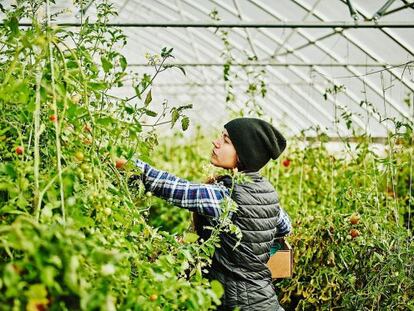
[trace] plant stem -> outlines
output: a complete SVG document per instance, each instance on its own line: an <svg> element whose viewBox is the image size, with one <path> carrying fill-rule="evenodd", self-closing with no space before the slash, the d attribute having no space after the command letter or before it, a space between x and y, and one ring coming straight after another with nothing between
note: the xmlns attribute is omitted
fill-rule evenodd
<svg viewBox="0 0 414 311"><path fill-rule="evenodd" d="M39 220L41 203L39 191L39 177L40 155L39 144L41 132L40 129L40 112L41 108L40 103L40 88L42 77L42 73L40 69L36 76L36 96L35 100L34 123L34 179L35 183L34 196L35 218L38 223Z"/></svg>
<svg viewBox="0 0 414 311"><path fill-rule="evenodd" d="M60 133L60 124L64 121L59 119L55 123L55 133L56 145L57 167L60 186L61 209L63 224L67 223L66 222L65 212L64 193L63 181L62 177L61 156ZM48 41L49 49L49 55L51 75L52 99L52 107L55 115L58 116L58 112L56 100L56 87L55 82L54 63L52 43L52 39L53 38L49 37L49 43ZM49 0L46 1L47 24L48 28L50 25L50 13Z"/></svg>
<svg viewBox="0 0 414 311"><path fill-rule="evenodd" d="M163 65L166 60L164 57L161 63L158 67L156 66L155 65L156 70L155 74L153 76L150 81L146 86L141 92L140 95L142 95L148 87L148 86L152 85L153 82L156 77L161 71L161 69ZM126 99L125 102L125 103L139 96L137 95L135 95L131 97Z"/></svg>

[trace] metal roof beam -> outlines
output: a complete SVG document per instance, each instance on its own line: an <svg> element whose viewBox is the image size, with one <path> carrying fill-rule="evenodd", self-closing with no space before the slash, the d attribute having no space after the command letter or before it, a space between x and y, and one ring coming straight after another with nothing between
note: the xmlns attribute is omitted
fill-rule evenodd
<svg viewBox="0 0 414 311"><path fill-rule="evenodd" d="M305 122L309 122L309 118L305 118L301 119L299 118L288 109L284 107L280 106L281 104L279 101L277 104L279 109L282 110L288 115L289 121L291 128L296 128L296 130L300 130L297 126L298 124L302 124ZM277 113L279 112L272 107L273 106L268 106L268 109L274 112L276 117ZM153 12L159 15L162 16L161 12L155 11ZM212 43L210 40L206 40L203 36L203 40L204 40L211 44ZM244 108L239 104L235 103L238 108ZM185 41L189 38L180 37ZM168 9L170 9L175 10L172 8L168 7ZM164 37L160 34L157 34L162 37ZM179 38L181 34L180 35L176 34ZM218 93L213 91L213 93L217 94ZM152 9L149 6L148 9ZM316 123L320 124L320 121Z"/></svg>
<svg viewBox="0 0 414 311"><path fill-rule="evenodd" d="M188 44L195 45L194 41L189 38L189 37L182 34L177 31L179 30L171 30L171 32L174 32L174 35L182 40ZM151 10L162 18L168 18L168 15L158 11L153 10L152 6L147 6L144 1L141 5L147 7L147 9ZM169 44L174 44L171 40L171 36L169 35L165 35L165 36L161 33L156 34L163 39L165 43L166 42L172 42ZM204 77L205 81L209 82L211 81L205 73L202 67L200 74L200 76ZM214 55L210 53L208 49L201 49L204 53L210 57L213 57ZM186 55L191 58L191 54L190 52L183 49L181 52L185 55ZM151 42L150 38L145 42ZM174 9L167 7L169 9L175 10L175 6ZM142 33L141 36L145 36Z"/></svg>
<svg viewBox="0 0 414 311"><path fill-rule="evenodd" d="M232 9L229 7L225 7L223 3L218 3L214 0L210 0L210 1L226 10L231 14L237 16L237 11L232 12ZM199 6L194 6L194 4L185 0L182 1L184 1L189 5L190 5L195 9L207 15L209 14L208 10ZM283 109L289 116L293 117L296 115L291 113L293 112L284 108ZM297 108L294 104L293 107L300 114L304 113ZM267 86L271 89L276 92L277 91L273 88L271 84L267 84ZM316 111L320 109L318 105L314 106L313 102L311 105L315 107ZM321 123L315 120L316 119L311 118L312 121L318 124L320 124ZM329 115L327 113L325 116L329 121L331 119ZM240 50L242 48L236 44L232 44ZM319 111L324 115L325 111ZM286 96L287 99L290 96ZM306 117L309 119L309 116Z"/></svg>
<svg viewBox="0 0 414 311"><path fill-rule="evenodd" d="M351 0L347 0L347 4L350 12L351 17L355 20L359 19L358 18L358 15L354 8Z"/></svg>
<svg viewBox="0 0 414 311"><path fill-rule="evenodd" d="M414 28L414 23L401 21L391 22L376 22L366 21L357 23L351 22L321 22L317 21L299 22L198 22L194 21L182 22L167 21L165 22L113 22L105 24L108 27L113 27L134 28L141 27L164 28L183 28L187 27L192 28L344 28L342 29L351 28ZM54 25L70 27L79 27L83 25L81 22L55 22ZM27 27L32 26L32 23L21 22L18 26ZM0 26L4 26L4 22L0 22ZM94 25L94 22L89 22L90 25Z"/></svg>
<svg viewBox="0 0 414 311"><path fill-rule="evenodd" d="M333 123L335 121L335 117L331 115L330 115L324 110L320 108L320 103L319 103L313 99L303 94L303 88L301 88L295 85L291 85L290 87L299 95L314 106L318 107L319 112L330 118ZM358 124L362 129L364 125L364 124L362 120L354 114L352 114L352 118L354 123ZM303 75L296 70L292 70L297 76L301 77L301 78L309 83L311 83L311 82L310 78L309 78L304 75ZM322 94L324 93L324 89L325 88L314 85L315 90L316 90ZM332 103L334 107L337 106L341 106L335 101L329 97L327 101ZM340 126L342 131L346 131L345 127L343 125L339 124L339 128ZM280 78L283 79L282 75ZM268 69L271 70L273 69Z"/></svg>
<svg viewBox="0 0 414 311"><path fill-rule="evenodd" d="M277 52L281 49L282 45L284 46L287 44L284 44L280 45L280 48L276 49L271 58L273 58L276 56L282 56L286 55L291 54L293 50L296 51L300 50L309 46L315 44L315 42L324 40L337 34L338 34L339 31L334 31L320 37L312 40L308 39L309 40L308 42L294 48L289 49L288 48L286 52L279 53Z"/></svg>
<svg viewBox="0 0 414 311"><path fill-rule="evenodd" d="M332 117L327 112L320 108L317 102L302 95L301 89L297 88L294 90L309 103L317 109L321 114L326 116L329 121ZM250 0L250 2L261 8L261 9L265 11L269 14L278 19L281 19L273 13L266 9L262 7L263 5L257 3L257 1ZM231 10L220 3L218 3L214 0L209 0L216 4L229 12L231 14L235 14ZM267 35L264 29L262 30L258 29L258 31L262 33L278 43L281 44L280 40L271 36ZM351 115L355 122L361 126L363 125L362 121L354 115ZM283 81L286 81L283 76L275 72L272 73ZM266 49L267 47L262 46L261 48L265 53L270 54L272 53ZM350 96L347 96L352 99L358 107L360 107L359 102ZM299 76L296 71L288 67L292 72L300 77L300 78L305 79L303 76ZM325 92L321 89L314 88L322 94ZM327 77L324 78L331 83L335 82ZM328 98L328 101L332 102L335 107L337 103ZM305 61L307 60L302 56L297 56ZM389 128L384 124L382 124L387 130ZM235 29L234 32L238 33L239 29ZM323 76L325 76L316 69L315 67L315 71L319 72ZM345 129L341 124L343 132ZM258 47L261 45L257 43ZM300 31L298 32L303 36ZM233 45L237 46L233 42ZM305 38L309 40L306 36ZM293 54L298 54L297 52Z"/></svg>
<svg viewBox="0 0 414 311"><path fill-rule="evenodd" d="M383 14L383 16L389 15L400 11L407 8L411 8L414 9L414 2L410 3L407 3L404 5L394 9L386 12L386 13Z"/></svg>
<svg viewBox="0 0 414 311"><path fill-rule="evenodd" d="M387 0L387 2L374 14L372 18L373 20L377 20L385 14L387 9L392 5L395 0Z"/></svg>
<svg viewBox="0 0 414 311"><path fill-rule="evenodd" d="M273 56L278 54L280 50L282 50L286 45L290 38L297 33L298 29L296 28L290 32L290 34L285 37L283 43L279 45L273 53ZM311 10L307 11L306 15L303 17L302 21L306 21L305 20L313 11L318 5L319 4L321 0L317 0L313 5Z"/></svg>
<svg viewBox="0 0 414 311"><path fill-rule="evenodd" d="M382 98L384 96L384 100L389 104L399 113L404 117L410 121L410 116L405 112L401 111L400 107L394 103L391 99L386 98L383 93L371 82L365 80L364 82L378 95ZM350 34L341 33L349 42L350 42L374 60L382 63L385 62L371 52L370 53L368 48L356 42ZM315 45L328 55L334 59L341 62L340 57L332 52L330 52L320 43L315 42ZM390 70L387 70L392 76L398 80L405 86L410 90L414 92L414 87L412 86L401 77L401 78L396 74ZM345 67L353 74L359 78L360 73L353 68L349 66ZM298 5L305 9L307 9L305 5L299 2L299 0L291 0ZM318 14L314 12L311 14L320 20L325 20ZM306 39L307 37L299 31Z"/></svg>
<svg viewBox="0 0 414 311"><path fill-rule="evenodd" d="M248 1L257 6L272 16L280 20L280 18L262 5L253 0ZM210 0L210 1L226 10L231 14L235 15L236 13L231 11L228 7L226 7L221 3L219 3L214 0ZM315 42L315 46L322 50L325 53L336 60L336 62L340 60L336 57L332 56L327 50ZM388 70L389 72L408 88L411 89L409 85L395 74L392 71ZM368 84L369 88L379 95L382 96L380 92L373 88L374 87L372 84ZM312 41L299 29L298 33L307 40ZM307 8L297 1L293 0L296 4L300 6L305 10L307 10ZM358 48L362 50L360 46L347 37L346 38ZM316 16L319 20L323 21L323 19L319 17L316 13L312 13L312 15ZM265 33L265 29L258 29L259 32ZM360 75L353 71L350 70L353 75ZM332 83L334 83L332 79L326 79ZM396 108L397 111L402 115L403 115L400 110ZM194 5L193 7L201 11L201 9L197 8ZM276 40L280 44L279 40L273 38L271 39ZM374 58L368 54L372 59L379 61ZM346 68L349 70L349 66L343 66ZM395 106L392 102L391 105L395 107ZM361 81L363 80L359 77L358 77ZM386 99L387 103L390 101ZM355 103L359 105L358 101ZM265 35L270 38L268 35ZM298 53L293 53L296 54ZM302 58L304 57L299 57Z"/></svg>
<svg viewBox="0 0 414 311"><path fill-rule="evenodd" d="M397 37L393 32L387 29L380 28L381 33L382 32L395 42L402 48L413 56L414 56L414 50L405 42L404 42L398 38ZM357 8L356 7L357 12L365 19L369 19L367 15L363 13L362 13L361 9ZM345 3L345 0L341 0L341 2ZM319 16L314 15L319 19L322 19L318 17Z"/></svg>
<svg viewBox="0 0 414 311"><path fill-rule="evenodd" d="M278 16L272 11L263 4L255 0L248 0L275 18L280 20L280 17ZM330 83L335 84L335 81L322 72L318 67L314 67L315 72L319 73L320 75ZM359 102L354 95L347 91L346 92L347 96L354 102L356 106L360 107ZM309 62L304 55L297 51L293 51L292 54L296 56L300 59L308 63ZM274 40L281 45L281 40L272 36L267 34L266 30L259 30L265 35L270 38ZM308 78L298 73L297 69L293 68L289 69L299 77L305 80ZM317 44L314 44L325 53L329 55L327 51L323 49ZM309 38L300 31L298 33L306 39L309 40ZM390 128L386 124L378 123L388 130ZM323 94L323 90L315 87L315 89ZM375 116L373 117L379 122L378 118ZM361 81L363 80L359 78ZM335 57L330 56L333 58ZM347 66L344 67L348 68Z"/></svg>
<svg viewBox="0 0 414 311"><path fill-rule="evenodd" d="M295 90L299 96L303 98L306 102L310 104L322 115L328 120L332 122L334 121L334 120L331 115L326 112L325 110L321 109L320 105L315 101L314 100L309 98L302 94L303 93L299 89L295 89ZM226 7L221 3L219 3L214 0L210 0L210 1L226 10L227 11L231 14L236 14L230 10L230 9ZM273 71L273 75L277 77L281 80L285 82L285 83L288 82L286 78L282 75L278 73L274 72ZM271 55L271 51L266 50L265 46L260 48L266 53ZM340 123L339 127L340 125L342 131L346 131L345 127L343 127ZM241 49L234 42L232 43L236 48ZM263 35L265 30L261 30L259 29L258 31L263 33ZM237 29L233 31L240 34L238 29ZM280 44L279 40L272 38L272 39L277 41ZM354 114L352 117L355 118Z"/></svg>
<svg viewBox="0 0 414 311"><path fill-rule="evenodd" d="M251 66L262 67L266 66L277 67L286 67L290 66L301 67L344 67L348 66L357 67L370 68L387 67L384 69L391 69L395 68L400 67L414 63L414 61L411 61L401 64L371 63L308 63L284 62L279 63L273 62L261 62L239 63L231 63L231 66L236 67L244 67ZM171 65L187 67L223 67L226 63L207 63L199 62L197 63L171 63ZM136 67L151 67L152 65L145 63L132 63L127 66Z"/></svg>
<svg viewBox="0 0 414 311"><path fill-rule="evenodd" d="M245 29L246 34L248 43L249 43L250 48L254 56L257 58L257 54L255 50L253 43L252 45L251 35L248 29ZM237 0L233 0L233 4L234 4L236 11L237 9L237 14L239 18L242 22L243 19L242 18L241 11L238 5Z"/></svg>
<svg viewBox="0 0 414 311"><path fill-rule="evenodd" d="M225 81L216 81L214 82L204 83L185 82L181 83L177 82L159 83L157 83L157 87L166 87L166 88L170 87L174 88L175 86L176 88L183 87L188 87L192 88L208 86L220 86L220 87L225 85ZM280 86L299 85L304 86L323 85L327 85L324 83L317 83L311 82L313 83L303 82L294 82L282 83L278 81L268 80L266 82L273 85L274 86ZM245 85L245 82L235 82L234 81L233 86ZM132 84L124 83L124 86L132 86ZM224 89L223 87L223 91L224 93Z"/></svg>
<svg viewBox="0 0 414 311"><path fill-rule="evenodd" d="M201 59L200 54L198 50L195 46L195 42L194 37L191 31L187 28L186 31L190 39L190 43L193 51L196 57L197 62L201 62ZM176 0L177 6L179 8L179 12L181 17L184 18L185 15L183 10L182 7L182 3L180 0ZM205 83L210 81L207 76L206 70L203 66L202 70L201 68L203 75Z"/></svg>

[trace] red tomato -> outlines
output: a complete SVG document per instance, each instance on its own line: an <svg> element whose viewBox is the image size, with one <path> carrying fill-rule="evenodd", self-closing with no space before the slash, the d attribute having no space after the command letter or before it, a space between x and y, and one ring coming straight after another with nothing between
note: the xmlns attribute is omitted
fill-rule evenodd
<svg viewBox="0 0 414 311"><path fill-rule="evenodd" d="M118 169L122 168L127 161L126 159L120 159L116 160L116 164L115 165L117 169L118 167Z"/></svg>
<svg viewBox="0 0 414 311"><path fill-rule="evenodd" d="M360 231L356 229L351 229L349 233L353 239L354 238L355 238L359 236L360 235Z"/></svg>
<svg viewBox="0 0 414 311"><path fill-rule="evenodd" d="M57 116L54 114L53 114L49 116L50 121L55 122L57 121Z"/></svg>
<svg viewBox="0 0 414 311"><path fill-rule="evenodd" d="M16 154L20 155L24 153L24 147L22 146L17 146L15 150Z"/></svg>
<svg viewBox="0 0 414 311"><path fill-rule="evenodd" d="M291 160L289 159L284 159L282 162L283 166L288 167L290 166Z"/></svg>

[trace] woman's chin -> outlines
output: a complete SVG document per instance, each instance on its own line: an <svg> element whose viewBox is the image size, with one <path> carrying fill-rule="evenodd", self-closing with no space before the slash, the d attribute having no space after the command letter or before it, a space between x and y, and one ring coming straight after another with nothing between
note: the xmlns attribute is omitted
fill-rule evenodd
<svg viewBox="0 0 414 311"><path fill-rule="evenodd" d="M215 158L213 157L211 157L210 162L213 166L220 167Z"/></svg>

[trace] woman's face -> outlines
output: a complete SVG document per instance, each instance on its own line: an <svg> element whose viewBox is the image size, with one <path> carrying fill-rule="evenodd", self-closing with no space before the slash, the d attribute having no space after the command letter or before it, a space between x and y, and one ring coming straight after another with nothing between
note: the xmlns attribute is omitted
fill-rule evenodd
<svg viewBox="0 0 414 311"><path fill-rule="evenodd" d="M232 169L237 167L237 156L236 151L229 137L228 133L226 129L224 129L221 136L212 142L214 147L211 154L211 158L210 162L215 166L227 169Z"/></svg>

